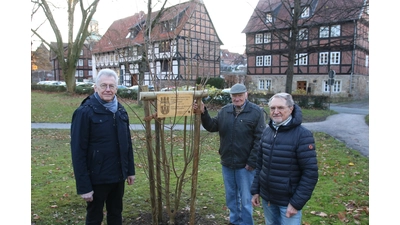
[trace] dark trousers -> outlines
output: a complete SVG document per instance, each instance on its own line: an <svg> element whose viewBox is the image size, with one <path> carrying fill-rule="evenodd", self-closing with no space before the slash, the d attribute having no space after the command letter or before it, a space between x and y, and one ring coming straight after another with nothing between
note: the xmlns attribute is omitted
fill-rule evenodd
<svg viewBox="0 0 400 225"><path fill-rule="evenodd" d="M103 213L104 203L106 204L107 216L107 225L122 225L122 216L123 204L122 200L124 193L124 188L125 182L123 181L118 183L107 184L93 185L93 189L94 193L93 197L93 201L87 203L86 214L86 225L101 225L103 218Z"/></svg>

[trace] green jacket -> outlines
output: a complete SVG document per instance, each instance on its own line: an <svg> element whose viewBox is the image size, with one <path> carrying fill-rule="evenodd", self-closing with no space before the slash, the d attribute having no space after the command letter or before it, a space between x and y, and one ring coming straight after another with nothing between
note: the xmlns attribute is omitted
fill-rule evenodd
<svg viewBox="0 0 400 225"><path fill-rule="evenodd" d="M221 160L221 164L227 167L234 169L244 168L247 164L255 169L256 167L257 153L262 132L266 126L264 110L255 104L247 100L246 99L245 107L238 116L235 115L234 104L228 104L221 108L216 117L212 118L210 116L207 109L205 107L205 111L201 116L202 124L205 129L210 132L219 132L220 142L219 152Z"/></svg>

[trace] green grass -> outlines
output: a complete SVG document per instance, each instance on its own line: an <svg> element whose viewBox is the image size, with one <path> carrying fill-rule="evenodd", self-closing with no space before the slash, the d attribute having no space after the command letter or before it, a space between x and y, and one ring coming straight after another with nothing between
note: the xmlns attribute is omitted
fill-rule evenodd
<svg viewBox="0 0 400 225"><path fill-rule="evenodd" d="M303 225L326 224L338 225L343 224L369 224L369 158L364 157L354 150L347 148L345 144L323 133L315 132L315 137L319 168L319 180L312 197L303 209ZM84 224L86 203L76 194L75 183L71 162L69 130L52 130L32 129L31 134L31 222L36 225L59 224ZM219 140L217 134L203 131L201 135L200 157L196 209L197 213L215 224L226 224L229 214L225 205L224 191L219 156L217 152ZM136 176L135 185L126 186L124 201L124 224L137 224L145 214L151 212L150 203L149 183L146 170L146 159L145 134L141 131L132 131L135 152ZM31 122L69 122L73 112L85 96L71 96L60 93L54 93L32 92ZM179 144L183 142L182 132L177 132L166 138L167 142L175 144L174 156L181 159L183 152ZM188 206L190 194L190 180L188 180L182 192L182 200L179 208L183 209ZM320 117L330 111L317 112L318 110L303 110L304 116L312 118ZM264 224L262 209L257 207L254 211L254 218L257 225ZM141 108L132 103L138 113L143 112ZM182 164L177 162L178 171Z"/></svg>
<svg viewBox="0 0 400 225"><path fill-rule="evenodd" d="M60 92L51 92L35 91L31 91L31 122L34 123L71 123L72 115L75 110L88 95L69 94ZM131 123L136 124L142 123L144 116L144 112L143 108L134 103L134 101L125 99L119 99L123 104L128 112Z"/></svg>
<svg viewBox="0 0 400 225"><path fill-rule="evenodd" d="M303 209L303 224L368 224L369 196L369 175L368 158L363 157L356 151L346 148L344 144L323 133L315 133L319 167L319 180L312 197ZM38 224L83 224L85 216L85 203L76 193L70 155L69 140L69 130L38 130L32 130L31 151L31 202L32 222ZM196 209L203 217L210 217L219 224L225 224L229 214L225 206L224 191L218 153L217 155L218 135L202 132L202 142L199 169ZM130 224L137 219L140 215L151 211L150 202L149 184L144 168L146 162L143 156L144 147L143 132L135 131L135 144L136 181L134 185L126 187L124 202L124 224ZM190 181L184 188L180 209L187 207L190 194ZM262 208L255 208L254 217L257 224L263 224Z"/></svg>
<svg viewBox="0 0 400 225"><path fill-rule="evenodd" d="M79 106L83 99L87 97L86 95L71 95L66 93L54 92L31 91L31 122L36 123L70 123L71 121L74 110ZM128 112L131 124L143 124L144 112L143 107L139 106L135 101L121 98L119 99ZM322 110L302 109L303 113L303 122L313 122L324 121L328 115L336 114L336 112L329 110ZM210 110L210 115L213 116L218 112L215 110ZM212 106L211 109L219 109L221 106ZM265 111L269 113L268 107L265 107ZM179 121L178 123L183 123Z"/></svg>

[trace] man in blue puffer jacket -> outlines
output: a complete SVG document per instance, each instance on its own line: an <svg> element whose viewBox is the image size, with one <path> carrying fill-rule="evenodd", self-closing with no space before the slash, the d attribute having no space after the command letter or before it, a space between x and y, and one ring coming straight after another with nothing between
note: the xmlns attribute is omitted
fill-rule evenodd
<svg viewBox="0 0 400 225"><path fill-rule="evenodd" d="M118 102L116 97L118 80L118 76L113 70L107 69L103 69L98 74L94 89L95 93L83 100L80 106L75 111L72 118L71 129L71 153L77 192L87 204L86 211L86 225L102 225L104 204L106 204L107 214L107 224L112 225L122 225L123 198L125 185L125 180L129 186L134 183L135 177L133 150L129 125L128 114L122 105Z"/></svg>
<svg viewBox="0 0 400 225"><path fill-rule="evenodd" d="M255 177L251 188L252 202L254 206L260 206L260 195L262 199L262 204L266 225L301 225L301 210L310 198L318 180L318 169L314 137L310 131L301 125L302 121L302 113L299 106L295 105L291 95L286 93L278 93L271 97L268 104L270 109L270 120L268 125L264 131L261 138Z"/></svg>

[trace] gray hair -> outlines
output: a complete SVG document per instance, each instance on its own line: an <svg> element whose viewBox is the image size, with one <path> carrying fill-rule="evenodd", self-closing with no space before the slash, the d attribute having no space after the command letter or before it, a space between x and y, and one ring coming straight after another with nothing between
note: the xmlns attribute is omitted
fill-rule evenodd
<svg viewBox="0 0 400 225"><path fill-rule="evenodd" d="M100 78L104 76L110 77L114 77L117 85L118 83L118 76L115 71L114 71L110 69L104 69L100 70L96 78L96 86L100 86Z"/></svg>
<svg viewBox="0 0 400 225"><path fill-rule="evenodd" d="M283 93L278 93L274 95L269 99L268 106L270 106L271 102L274 98L281 98L286 100L286 104L288 107L292 107L294 105L294 101L291 95L287 93L281 92Z"/></svg>

